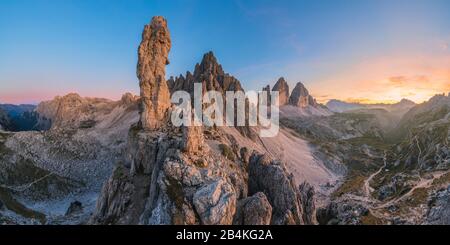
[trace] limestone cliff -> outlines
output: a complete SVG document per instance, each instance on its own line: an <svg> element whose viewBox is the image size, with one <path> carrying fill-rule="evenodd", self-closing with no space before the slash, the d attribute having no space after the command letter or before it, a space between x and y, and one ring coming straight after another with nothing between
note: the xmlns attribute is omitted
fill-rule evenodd
<svg viewBox="0 0 450 245"><path fill-rule="evenodd" d="M304 107L311 106L315 107L318 105L316 101L309 93L305 86L300 82L298 82L293 90L289 99L289 104L299 107Z"/></svg>
<svg viewBox="0 0 450 245"><path fill-rule="evenodd" d="M137 75L140 81L141 95L140 121L141 125L144 129L154 129L164 124L166 116L167 110L170 106L170 92L165 77L165 66L169 63L168 56L171 46L170 34L167 26L167 22L163 17L157 16L152 19L150 24L145 26L142 36L142 40L138 50L138 56Z"/></svg>

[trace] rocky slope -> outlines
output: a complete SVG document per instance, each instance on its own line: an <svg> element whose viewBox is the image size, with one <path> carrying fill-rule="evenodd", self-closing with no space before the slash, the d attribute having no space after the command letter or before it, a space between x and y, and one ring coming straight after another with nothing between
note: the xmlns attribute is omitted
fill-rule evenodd
<svg viewBox="0 0 450 245"><path fill-rule="evenodd" d="M128 130L132 123L136 123L138 118L138 98L129 94L124 95L121 101L110 101L102 99L83 98L75 94L71 94L63 97L58 97L51 101L41 103L37 109L53 122L52 128L47 131L36 131L9 133L4 133L0 147L2 153L0 163L5 166L0 169L0 182L4 188L2 192L1 201L9 203L4 211L0 211L7 223L29 223L37 214L39 218L38 222L54 224L66 223L71 224L85 222L95 206L95 201L103 183L111 174L113 165L124 149ZM66 215L66 210L73 201L81 201L84 211L71 215Z"/></svg>

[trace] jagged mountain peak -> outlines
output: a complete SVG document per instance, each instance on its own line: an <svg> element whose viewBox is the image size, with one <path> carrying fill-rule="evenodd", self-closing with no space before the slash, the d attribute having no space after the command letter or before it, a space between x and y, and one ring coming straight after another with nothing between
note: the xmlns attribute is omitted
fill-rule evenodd
<svg viewBox="0 0 450 245"><path fill-rule="evenodd" d="M204 54L201 62L196 64L194 71L194 76L196 77L207 74L220 75L224 75L224 72L222 66L218 63L217 59L212 51L210 51Z"/></svg>
<svg viewBox="0 0 450 245"><path fill-rule="evenodd" d="M287 83L284 77L280 77L277 81L274 86L274 90L276 88L283 87L287 85Z"/></svg>
<svg viewBox="0 0 450 245"><path fill-rule="evenodd" d="M124 105L128 105L136 102L139 98L139 97L129 92L128 92L124 94L123 94L121 98L120 103Z"/></svg>
<svg viewBox="0 0 450 245"><path fill-rule="evenodd" d="M194 83L203 83L203 92L213 90L221 92L228 91L244 91L239 80L225 72L212 51L209 51L203 55L202 61L196 64L193 73L187 71L185 76L181 75L175 78L168 79L168 82L171 92L181 90L193 93Z"/></svg>
<svg viewBox="0 0 450 245"><path fill-rule="evenodd" d="M300 95L305 96L309 95L309 92L305 86L302 82L298 82L294 88L293 92L294 94L294 91L299 93Z"/></svg>

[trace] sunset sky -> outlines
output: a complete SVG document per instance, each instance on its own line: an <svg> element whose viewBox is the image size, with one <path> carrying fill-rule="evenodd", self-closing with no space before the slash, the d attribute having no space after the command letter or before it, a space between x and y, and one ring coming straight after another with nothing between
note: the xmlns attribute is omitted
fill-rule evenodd
<svg viewBox="0 0 450 245"><path fill-rule="evenodd" d="M301 80L319 101L325 102L331 98L368 103L384 102L391 103L406 97L419 103L438 93L450 93L450 0L357 0L291 1L243 0L214 1L186 0L173 1L141 0L126 1L112 0L1 0L0 5L0 103L35 103L72 92L87 96L117 99L127 91L138 93L138 81L135 73L138 47L143 27L155 14L167 17L172 38L171 63L167 68L168 77L192 70L205 52L212 50L226 71L238 78L246 89L259 89L268 84L274 84L278 77L284 76L292 87Z"/></svg>

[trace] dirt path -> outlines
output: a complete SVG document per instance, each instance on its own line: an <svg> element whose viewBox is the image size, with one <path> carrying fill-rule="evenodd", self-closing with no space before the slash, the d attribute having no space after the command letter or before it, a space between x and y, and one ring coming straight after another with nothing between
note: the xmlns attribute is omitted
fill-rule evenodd
<svg viewBox="0 0 450 245"><path fill-rule="evenodd" d="M387 166L387 160L386 152L384 152L383 161L384 163L382 167L380 167L380 169L371 175L365 180L363 189L364 195L370 199L371 199L371 194L374 190L371 186L370 188L370 183L374 177L381 173L383 169Z"/></svg>
<svg viewBox="0 0 450 245"><path fill-rule="evenodd" d="M429 188L432 184L434 180L439 178L445 174L449 173L450 171L440 172L436 172L432 174L432 178L425 179L421 177L418 182L413 188L403 195L392 200L388 201L384 203L372 197L371 193L375 190L370 186L371 181L385 169L387 165L387 154L385 151L383 158L384 164L378 170L372 174L364 181L363 190L363 196L350 195L347 197L354 200L361 201L367 203L369 209L372 214L373 215L378 218L383 219L389 218L389 216L381 210L395 204L406 199L412 195L415 190L422 188ZM419 152L421 150L418 144Z"/></svg>
<svg viewBox="0 0 450 245"><path fill-rule="evenodd" d="M34 185L53 175L54 175L54 173L50 173L30 183L19 186L12 186L0 185L0 187L11 190L17 192L22 192L30 188Z"/></svg>
<svg viewBox="0 0 450 245"><path fill-rule="evenodd" d="M433 173L433 178L427 179L420 178L422 179L420 179L418 184L417 184L409 191L403 195L399 197L389 201L374 208L379 209L380 209L388 207L391 205L401 201L412 195L416 189L422 188L426 188L430 187L434 180L439 178L445 174L446 174L450 171L445 171L447 172L441 172Z"/></svg>

